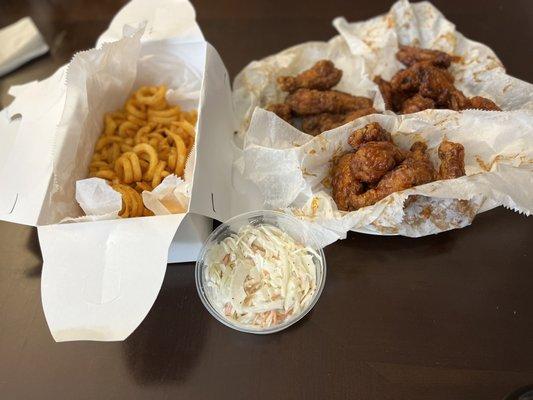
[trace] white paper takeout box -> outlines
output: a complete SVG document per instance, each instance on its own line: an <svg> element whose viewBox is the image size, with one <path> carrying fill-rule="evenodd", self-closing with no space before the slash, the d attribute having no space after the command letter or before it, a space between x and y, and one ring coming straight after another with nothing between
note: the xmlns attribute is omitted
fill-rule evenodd
<svg viewBox="0 0 533 400"><path fill-rule="evenodd" d="M211 230L213 218L223 221L230 217L232 138L235 127L228 74L216 50L205 41L195 19L194 9L187 0L133 0L120 11L98 42L98 48L76 55L70 63L45 80L11 88L9 93L15 97L14 102L0 113L0 219L38 227L39 239L43 256L42 301L47 322L55 341L82 340L123 340L141 323L158 295L168 262L194 261L204 240ZM190 205L185 214L58 224L63 218L81 216L74 197L75 180L84 179L92 151L85 151L88 142L93 146L102 127L84 117L90 114L102 121L103 113L120 107L128 94L121 85L130 73L136 79L130 83L129 92L135 88L132 84L157 84L166 82L144 82L145 79L175 79L152 73L143 75L141 63L127 65L129 59L166 63L185 63L199 78L199 112ZM124 24L130 33L122 38ZM136 27L144 21L144 28Z"/></svg>

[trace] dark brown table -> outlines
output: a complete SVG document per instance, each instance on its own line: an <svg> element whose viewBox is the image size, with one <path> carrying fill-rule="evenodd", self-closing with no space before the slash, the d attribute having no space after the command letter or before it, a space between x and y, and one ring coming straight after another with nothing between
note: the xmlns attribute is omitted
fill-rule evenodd
<svg viewBox="0 0 533 400"><path fill-rule="evenodd" d="M42 261L35 228L0 222L0 399L8 399L346 399L502 399L516 389L533 383L533 220L500 208L479 216L470 227L425 238L379 237L356 234L325 249L329 268L325 291L311 315L283 333L261 337L234 332L215 321L202 306L194 285L193 263L169 266L161 293L145 321L127 341L115 343L55 343L47 328L40 301L40 277ZM232 76L250 61L308 40L327 40L335 34L330 21L340 14L351 20L361 20L389 10L390 1L240 1L194 0L201 26L207 39L219 50ZM29 14L33 18L51 48L50 53L0 79L0 106L8 105L7 89L12 85L48 76L77 51L91 47L123 2L112 0L0 0L0 27ZM533 5L529 0L441 1L434 2L465 35L493 47L512 75L532 82Z"/></svg>

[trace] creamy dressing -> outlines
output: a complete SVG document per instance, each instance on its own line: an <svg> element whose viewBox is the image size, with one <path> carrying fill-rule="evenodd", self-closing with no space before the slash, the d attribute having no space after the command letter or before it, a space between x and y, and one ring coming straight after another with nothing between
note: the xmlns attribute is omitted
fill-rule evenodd
<svg viewBox="0 0 533 400"><path fill-rule="evenodd" d="M238 232L226 238L208 250L205 259L205 268L203 272L208 296L212 304L220 313L233 322L254 329L262 329L277 325L295 317L304 311L311 302L317 289L317 264L321 259L316 251L297 242L292 237L275 226L265 224L257 226L248 225L242 227Z"/></svg>

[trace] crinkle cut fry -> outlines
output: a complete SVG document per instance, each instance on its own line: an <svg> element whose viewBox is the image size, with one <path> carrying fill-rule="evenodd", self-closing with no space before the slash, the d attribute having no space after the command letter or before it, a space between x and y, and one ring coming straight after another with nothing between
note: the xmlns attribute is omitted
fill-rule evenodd
<svg viewBox="0 0 533 400"><path fill-rule="evenodd" d="M150 211L145 208L140 193L146 190L150 191L160 183L162 179L172 173L182 177L186 158L195 141L194 127L197 117L196 111L183 112L179 106L171 106L166 102L166 86L144 86L135 92L125 104L124 110L106 114L104 118L104 127L103 132L96 145L89 171L90 176L96 176L107 180L115 190L121 193L124 206L118 215L125 218L152 215Z"/></svg>

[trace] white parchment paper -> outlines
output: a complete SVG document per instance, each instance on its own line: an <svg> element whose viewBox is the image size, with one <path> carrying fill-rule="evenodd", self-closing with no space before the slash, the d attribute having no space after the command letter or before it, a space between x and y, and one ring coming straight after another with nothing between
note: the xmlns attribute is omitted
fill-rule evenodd
<svg viewBox="0 0 533 400"><path fill-rule="evenodd" d="M496 112L469 110L459 113L453 111L431 110L402 116L373 114L314 137L301 133L289 124L272 117L272 113L258 108L253 116L246 138L241 160L237 162L235 167L245 179L253 183L261 193L264 207L284 210L310 223L325 245L345 236L348 230L378 234L398 234L417 237L465 226L471 223L476 214L500 205L528 215L533 211L533 111ZM451 180L438 181L392 194L374 205L352 212L339 211L330 194L329 178L332 158L350 150L347 140L352 132L370 122L378 122L392 133L394 142L406 150L417 140L426 141L432 162L438 167L437 148L443 139L461 143L465 148L465 167L467 176Z"/></svg>

